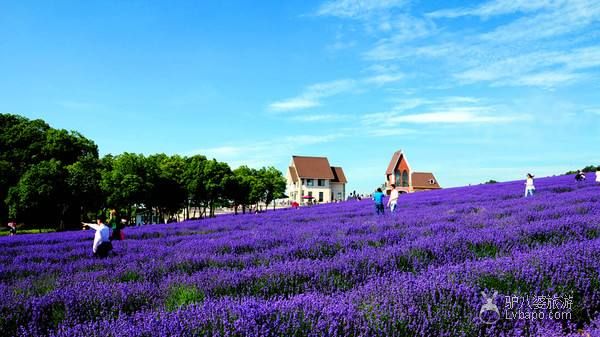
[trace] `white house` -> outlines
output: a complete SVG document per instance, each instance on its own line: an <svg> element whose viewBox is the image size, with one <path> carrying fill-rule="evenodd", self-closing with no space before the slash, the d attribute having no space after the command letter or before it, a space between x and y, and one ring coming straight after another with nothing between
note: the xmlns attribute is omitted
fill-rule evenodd
<svg viewBox="0 0 600 337"><path fill-rule="evenodd" d="M300 203L311 199L305 197L312 197L319 202L329 202L345 199L345 185L347 181L343 171L341 167L334 167L330 165L328 159L324 157L293 156L288 170L286 175L287 181L286 193L289 197L291 201L296 201Z"/></svg>

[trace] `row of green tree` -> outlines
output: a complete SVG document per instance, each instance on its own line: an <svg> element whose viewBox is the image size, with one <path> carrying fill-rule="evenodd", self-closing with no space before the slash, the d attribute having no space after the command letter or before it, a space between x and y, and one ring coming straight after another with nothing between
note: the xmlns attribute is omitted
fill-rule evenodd
<svg viewBox="0 0 600 337"><path fill-rule="evenodd" d="M280 171L272 167L257 169L242 166L233 170L225 163L199 155L188 157L160 154L145 156L140 154L126 153L99 158L97 145L79 133L55 129L42 120L30 120L21 116L9 114L0 114L0 220L4 223L9 217L22 223L56 227L62 229L78 227L79 222L94 217L97 212L111 208L119 210L123 216L130 220L137 213L162 219L184 212L186 218L214 216L216 207L228 206L245 213L248 207L266 205L283 196L285 181Z"/></svg>
<svg viewBox="0 0 600 337"><path fill-rule="evenodd" d="M589 165L585 167L580 171L587 173L593 172L600 171L600 166ZM565 175L575 174L579 171L577 170L570 170L565 173Z"/></svg>

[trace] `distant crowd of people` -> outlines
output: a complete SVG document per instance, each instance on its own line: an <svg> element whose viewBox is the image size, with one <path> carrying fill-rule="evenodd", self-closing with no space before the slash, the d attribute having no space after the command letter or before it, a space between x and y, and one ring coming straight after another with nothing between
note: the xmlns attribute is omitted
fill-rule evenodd
<svg viewBox="0 0 600 337"><path fill-rule="evenodd" d="M375 209L377 214L383 215L385 212L385 208L384 203L385 195L381 188L377 188L371 199L375 202ZM390 184L391 190L389 198L386 205L392 213L396 210L399 196L399 192L394 184ZM533 196L536 189L534 183L534 175L530 173L527 173L525 183L525 193L524 197L529 197ZM580 170L578 170L575 175L575 179L578 183L586 180L586 176L584 172ZM600 168L595 173L595 181L600 184Z"/></svg>

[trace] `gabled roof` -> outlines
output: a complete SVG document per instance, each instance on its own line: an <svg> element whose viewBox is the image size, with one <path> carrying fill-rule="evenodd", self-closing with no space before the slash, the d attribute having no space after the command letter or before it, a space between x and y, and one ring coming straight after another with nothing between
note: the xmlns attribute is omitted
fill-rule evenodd
<svg viewBox="0 0 600 337"><path fill-rule="evenodd" d="M293 161L293 165L296 169L297 174L299 178L327 179L334 179L334 175L328 160L326 157L318 157L296 156L291 157Z"/></svg>
<svg viewBox="0 0 600 337"><path fill-rule="evenodd" d="M433 173L427 172L413 172L411 177L412 183L413 188L420 188L437 189L441 188L434 176Z"/></svg>
<svg viewBox="0 0 600 337"><path fill-rule="evenodd" d="M293 182L295 183L298 182L299 179L297 174L296 171L293 166L290 166L289 168L289 172Z"/></svg>
<svg viewBox="0 0 600 337"><path fill-rule="evenodd" d="M403 154L402 150L401 150L394 152L393 156L390 162L386 171L386 175L388 175L393 174L396 167L397 167L398 163L403 156Z"/></svg>
<svg viewBox="0 0 600 337"><path fill-rule="evenodd" d="M344 173L342 168L340 167L331 167L332 173L334 174L334 178L332 181L332 182L339 183L347 183L347 180Z"/></svg>

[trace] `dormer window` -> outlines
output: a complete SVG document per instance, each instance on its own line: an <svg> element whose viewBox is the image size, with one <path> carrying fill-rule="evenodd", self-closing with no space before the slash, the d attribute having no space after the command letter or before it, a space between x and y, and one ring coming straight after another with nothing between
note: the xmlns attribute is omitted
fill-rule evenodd
<svg viewBox="0 0 600 337"><path fill-rule="evenodd" d="M429 179L429 183L430 185L434 185L435 184L435 180L433 179Z"/></svg>

